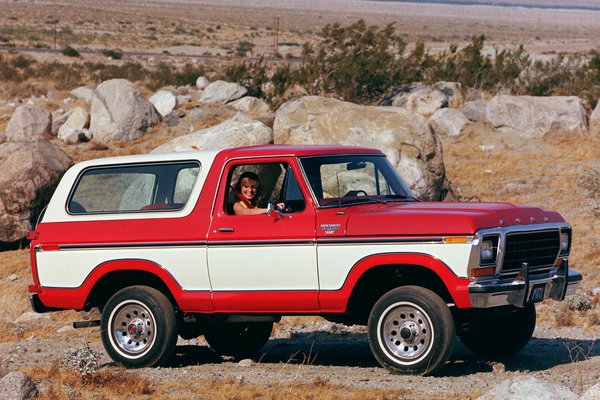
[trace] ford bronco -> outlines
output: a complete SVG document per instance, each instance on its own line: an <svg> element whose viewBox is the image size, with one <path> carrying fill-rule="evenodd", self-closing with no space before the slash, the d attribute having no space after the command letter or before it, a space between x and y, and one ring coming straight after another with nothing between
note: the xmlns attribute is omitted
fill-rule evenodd
<svg viewBox="0 0 600 400"><path fill-rule="evenodd" d="M367 325L369 346L378 363L395 373L430 374L442 367L452 353L457 335L474 353L487 356L510 355L522 349L532 336L536 321L535 303L549 299L562 300L574 291L582 276L567 267L573 229L557 212L503 203L423 202L416 200L381 151L359 147L266 145L222 150L128 156L93 160L79 163L66 172L34 231L30 232L33 283L29 288L30 301L35 311L101 309L99 324L104 347L113 360L131 368L165 364L173 354L178 336L189 339L203 335L215 353L245 358L259 351L270 337L274 322L286 315L319 315L338 323ZM238 195L233 188L238 176L248 170L260 176L262 215L235 215L232 210ZM267 207L267 203L283 203L285 208Z"/></svg>

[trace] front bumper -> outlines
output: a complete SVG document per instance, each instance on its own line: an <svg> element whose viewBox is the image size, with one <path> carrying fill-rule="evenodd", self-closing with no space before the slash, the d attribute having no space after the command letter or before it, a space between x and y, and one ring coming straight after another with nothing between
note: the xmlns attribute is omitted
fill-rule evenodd
<svg viewBox="0 0 600 400"><path fill-rule="evenodd" d="M536 302L551 299L562 301L568 295L574 294L577 286L582 279L582 275L575 271L570 271L568 267L568 261L565 259L558 270L554 275L540 278L536 277L530 279L527 264L524 263L518 276L515 280L509 282L495 283L471 283L468 288L471 304L473 308L487 308L508 305L512 305L521 307L530 302Z"/></svg>

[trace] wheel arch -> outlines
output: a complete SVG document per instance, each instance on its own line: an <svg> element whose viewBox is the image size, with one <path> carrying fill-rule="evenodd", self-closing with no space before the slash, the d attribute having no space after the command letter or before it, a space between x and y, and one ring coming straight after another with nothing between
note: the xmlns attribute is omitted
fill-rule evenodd
<svg viewBox="0 0 600 400"><path fill-rule="evenodd" d="M174 278L159 265L152 261L140 259L123 259L119 260L112 260L101 264L97 267L94 270L86 280L85 286L89 286L88 293L85 303L85 308L88 309L97 306L101 306L107 302L110 297L118 291L126 287L140 285L151 287L156 289L163 293L175 306L179 306L177 298L181 288Z"/></svg>
<svg viewBox="0 0 600 400"><path fill-rule="evenodd" d="M322 306L330 301L332 306L340 307L353 320L352 323L365 323L369 312L376 301L386 292L396 287L408 285L420 286L428 289L439 295L445 302L454 304L459 308L470 308L470 300L468 296L468 279L456 276L447 265L438 259L426 254L401 254L389 253L369 256L356 263L347 278L341 290L337 292L339 304L335 304L335 296L332 292L321 295Z"/></svg>

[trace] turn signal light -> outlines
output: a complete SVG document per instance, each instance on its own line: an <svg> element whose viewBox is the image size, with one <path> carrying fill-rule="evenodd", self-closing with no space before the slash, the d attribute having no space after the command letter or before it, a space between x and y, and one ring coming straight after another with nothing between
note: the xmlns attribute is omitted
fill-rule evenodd
<svg viewBox="0 0 600 400"><path fill-rule="evenodd" d="M491 276L495 274L495 267L491 266L493 267L473 268L471 271L471 277L473 278L477 278L482 277Z"/></svg>

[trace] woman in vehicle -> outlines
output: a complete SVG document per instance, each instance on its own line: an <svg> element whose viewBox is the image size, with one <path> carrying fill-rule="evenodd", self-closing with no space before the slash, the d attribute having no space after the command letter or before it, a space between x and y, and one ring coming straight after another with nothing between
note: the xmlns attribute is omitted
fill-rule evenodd
<svg viewBox="0 0 600 400"><path fill-rule="evenodd" d="M234 187L235 194L240 201L234 202L233 210L236 215L252 215L265 214L276 208L282 211L285 207L284 203L277 203L274 208L270 203L268 208L259 208L258 204L260 189L260 181L257 174L253 172L247 171L242 173Z"/></svg>

